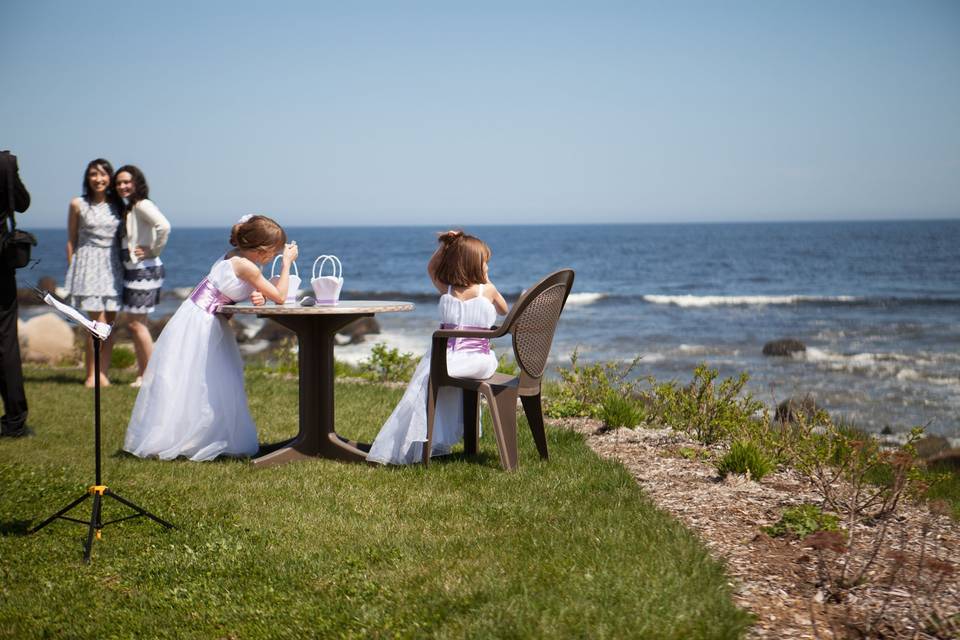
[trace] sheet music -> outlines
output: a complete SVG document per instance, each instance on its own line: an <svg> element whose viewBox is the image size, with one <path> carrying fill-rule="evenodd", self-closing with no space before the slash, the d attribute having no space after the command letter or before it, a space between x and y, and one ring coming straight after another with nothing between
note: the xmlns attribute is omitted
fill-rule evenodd
<svg viewBox="0 0 960 640"><path fill-rule="evenodd" d="M112 330L111 325L92 320L88 318L83 314L72 307L57 300L48 292L41 298L45 303L51 306L62 315L82 326L92 333L96 334L99 338L104 340L108 338Z"/></svg>

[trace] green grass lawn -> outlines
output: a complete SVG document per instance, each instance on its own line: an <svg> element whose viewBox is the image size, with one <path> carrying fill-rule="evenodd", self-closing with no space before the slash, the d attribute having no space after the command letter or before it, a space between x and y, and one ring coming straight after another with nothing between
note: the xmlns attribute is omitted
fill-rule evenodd
<svg viewBox="0 0 960 640"><path fill-rule="evenodd" d="M689 531L653 507L621 465L598 459L575 433L549 430L550 462L540 462L525 423L521 424L521 468L511 475L500 470L489 428L485 432L478 458L449 457L425 467L385 468L318 460L259 470L239 459L202 463L141 460L119 453L136 391L122 384L103 390L104 480L109 487L178 526L170 532L143 517L105 527L88 566L81 561L86 528L61 520L32 536L24 532L80 494L93 481L92 392L82 387L80 370L31 368L26 371L34 437L0 440L0 638L173 637L228 638L383 637L449 637L738 638L749 625L749 616L732 604L724 572ZM264 443L296 434L298 383L256 370L246 374L251 408ZM369 442L403 390L343 382L336 389L338 431ZM105 507L105 520L127 514L126 508L110 500ZM91 500L70 515L89 519Z"/></svg>

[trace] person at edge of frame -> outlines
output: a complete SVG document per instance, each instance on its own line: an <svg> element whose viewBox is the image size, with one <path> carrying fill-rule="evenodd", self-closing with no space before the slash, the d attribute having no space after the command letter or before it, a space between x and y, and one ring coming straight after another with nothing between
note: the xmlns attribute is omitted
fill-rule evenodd
<svg viewBox="0 0 960 640"><path fill-rule="evenodd" d="M26 424L28 409L24 387L17 327L18 316L16 270L0 254L0 394L5 412L0 420L0 437L19 437L29 434ZM0 152L0 251L2 251L7 235L11 232L8 220L15 212L25 212L30 204L30 195L19 176L16 156L5 150Z"/></svg>

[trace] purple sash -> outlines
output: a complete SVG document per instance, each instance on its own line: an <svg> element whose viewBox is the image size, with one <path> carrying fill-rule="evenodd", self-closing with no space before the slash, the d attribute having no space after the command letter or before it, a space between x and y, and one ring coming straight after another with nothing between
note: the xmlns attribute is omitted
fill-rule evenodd
<svg viewBox="0 0 960 640"><path fill-rule="evenodd" d="M190 300L207 313L214 314L218 312L223 305L229 305L235 302L223 294L205 277L197 286L190 295Z"/></svg>
<svg viewBox="0 0 960 640"><path fill-rule="evenodd" d="M455 351L490 354L490 346L489 339L476 337L448 338L448 350ZM458 325L447 323L442 323L440 328L444 330L489 330L489 327Z"/></svg>

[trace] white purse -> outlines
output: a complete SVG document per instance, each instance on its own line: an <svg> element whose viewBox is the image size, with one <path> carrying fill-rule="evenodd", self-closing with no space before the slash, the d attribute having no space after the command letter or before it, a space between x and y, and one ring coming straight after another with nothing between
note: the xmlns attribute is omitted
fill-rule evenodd
<svg viewBox="0 0 960 640"><path fill-rule="evenodd" d="M288 289L285 303L295 303L298 291L302 282L301 280L296 262L291 263L291 272L288 279ZM277 262L278 259L282 259L282 254L278 254L274 259L271 269L270 282L276 285L279 280L279 275L274 275Z"/></svg>
<svg viewBox="0 0 960 640"><path fill-rule="evenodd" d="M342 265L339 259L333 255L320 255L313 264L311 281L311 285L317 305L337 305L343 284ZM332 275L323 275L323 269L328 262L332 269Z"/></svg>

